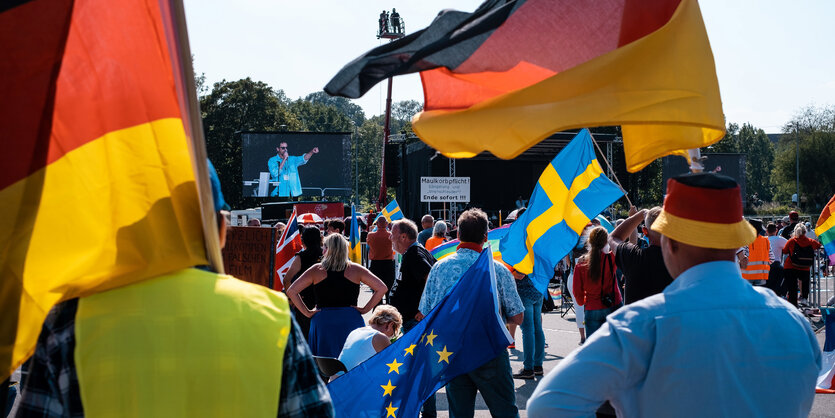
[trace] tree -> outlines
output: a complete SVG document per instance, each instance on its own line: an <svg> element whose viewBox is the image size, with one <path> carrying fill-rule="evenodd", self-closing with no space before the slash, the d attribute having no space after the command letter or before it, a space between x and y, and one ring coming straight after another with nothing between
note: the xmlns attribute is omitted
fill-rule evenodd
<svg viewBox="0 0 835 418"><path fill-rule="evenodd" d="M299 99L290 105L290 110L301 122L301 130L312 132L351 132L353 128L353 121L340 110L336 106Z"/></svg>
<svg viewBox="0 0 835 418"><path fill-rule="evenodd" d="M352 154L357 160L353 168L359 167L359 171L353 173L359 184L358 197L365 207L378 198L381 175L381 158L383 139L383 116L378 115L366 120L358 129L352 145Z"/></svg>
<svg viewBox="0 0 835 418"><path fill-rule="evenodd" d="M726 134L721 140L707 147L701 148L701 153L739 153L740 152L739 135L738 137L739 127L736 123L729 123L726 129Z"/></svg>
<svg viewBox="0 0 835 418"><path fill-rule="evenodd" d="M775 156L774 148L770 140L763 130L746 123L742 127L739 131L737 137L737 141L741 152L747 154L746 163L746 176L747 192L750 197L756 194L758 198L764 201L771 201L773 197L774 193L771 174Z"/></svg>
<svg viewBox="0 0 835 418"><path fill-rule="evenodd" d="M225 198L231 207L246 207L258 205L256 200L242 197L241 142L234 137L235 132L246 131L276 131L283 127L289 130L299 130L302 126L301 122L289 109L286 97L282 91L273 89L263 82L257 82L249 78L236 81L222 81L214 84L212 92L200 98L206 144L208 155L217 169Z"/></svg>
<svg viewBox="0 0 835 418"><path fill-rule="evenodd" d="M391 112L391 133L395 134L403 132L407 134L413 133L412 128L412 118L423 109L423 104L414 100L412 100L393 102Z"/></svg>
<svg viewBox="0 0 835 418"><path fill-rule="evenodd" d="M365 121L365 114L360 106L343 97L330 96L323 91L308 94L303 100L314 103L333 106L354 122L355 126L361 126Z"/></svg>
<svg viewBox="0 0 835 418"><path fill-rule="evenodd" d="M810 106L801 110L783 129L784 134L778 144L773 173L773 178L776 184L776 198L782 201L789 201L796 188L796 146L799 146L799 170L801 202L805 197L807 210L818 210L830 199L835 188L835 155L835 105L821 108Z"/></svg>

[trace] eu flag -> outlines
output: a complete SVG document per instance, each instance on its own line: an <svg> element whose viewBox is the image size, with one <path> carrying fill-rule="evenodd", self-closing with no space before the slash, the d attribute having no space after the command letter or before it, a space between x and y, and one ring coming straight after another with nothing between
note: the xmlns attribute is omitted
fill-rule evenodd
<svg viewBox="0 0 835 418"><path fill-rule="evenodd" d="M609 205L621 197L624 193L605 176L594 152L591 136L587 129L583 129L552 161L545 169L534 189L528 208L511 226L509 232L500 242L500 250L503 260L521 273L528 274L538 289L543 292L554 273L554 267L576 244L580 234L589 221Z"/></svg>
<svg viewBox="0 0 835 418"><path fill-rule="evenodd" d="M352 212L349 236L349 254L351 261L360 264L362 263L362 255L359 225L354 205L352 203L351 212Z"/></svg>
<svg viewBox="0 0 835 418"><path fill-rule="evenodd" d="M391 345L328 385L337 415L341 417L417 417L421 406L429 397L453 378L471 371L499 355L512 340L505 327L500 315L492 251L482 251L479 258L462 276L442 301L414 328Z"/></svg>

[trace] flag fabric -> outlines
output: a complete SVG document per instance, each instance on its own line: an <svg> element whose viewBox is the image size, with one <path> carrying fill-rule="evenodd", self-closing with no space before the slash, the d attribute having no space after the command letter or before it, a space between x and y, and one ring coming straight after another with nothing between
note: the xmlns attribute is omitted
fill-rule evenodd
<svg viewBox="0 0 835 418"><path fill-rule="evenodd" d="M4 148L0 156L0 304L4 312L0 328L0 380L4 379L33 352L44 318L55 304L68 299L90 295L191 266L208 264L190 142L181 67L172 28L176 28L168 1L140 0L115 5L104 0L66 1L33 0L5 2L0 6L0 93L0 134Z"/></svg>
<svg viewBox="0 0 835 418"><path fill-rule="evenodd" d="M379 216L383 216L390 222L405 218L395 198L386 205L382 210Z"/></svg>
<svg viewBox="0 0 835 418"><path fill-rule="evenodd" d="M412 120L415 133L427 144L451 158L472 157L485 149L502 158L511 159L555 132L583 127L621 125L628 171L635 172L659 157L671 154L686 156L685 150L716 143L724 136L725 125L713 57L697 0L614 0L605 2L562 0L487 0L472 14L444 9L427 28L374 49L347 64L324 88L329 94L358 98L378 82L395 75L420 72L424 93L424 110Z"/></svg>
<svg viewBox="0 0 835 418"><path fill-rule="evenodd" d="M503 259L521 273L528 274L537 288L544 292L558 262L575 246L584 227L605 208L623 195L622 191L606 177L596 158L590 133L584 129L557 155L545 169L534 189L528 208L510 227L508 234L499 242Z"/></svg>
<svg viewBox="0 0 835 418"><path fill-rule="evenodd" d="M608 233L611 233L614 229L614 225L611 224L608 219L606 219L601 213L594 218L597 219L600 223L600 225L606 229Z"/></svg>
<svg viewBox="0 0 835 418"><path fill-rule="evenodd" d="M292 264L297 252L302 250L302 242L298 227L299 223L295 208L294 208L287 225L276 243L275 254L275 258L276 280L274 280L274 290L283 290L282 279Z"/></svg>
<svg viewBox="0 0 835 418"><path fill-rule="evenodd" d="M362 250L360 238L360 228L354 204L351 205L351 220L349 236L349 255L351 260L355 263L362 264Z"/></svg>
<svg viewBox="0 0 835 418"><path fill-rule="evenodd" d="M486 249L489 245L492 248L494 260L500 261L509 267L501 258L501 253L499 249L499 241L505 236L509 230L509 225L493 229L488 232L488 241L482 246ZM456 239L439 245L432 250L430 252L436 260L440 260L456 252L458 244L460 244L460 240Z"/></svg>
<svg viewBox="0 0 835 418"><path fill-rule="evenodd" d="M815 233L823 246L829 258L831 264L835 264L835 194L833 196L824 208L819 217L815 229Z"/></svg>
<svg viewBox="0 0 835 418"><path fill-rule="evenodd" d="M817 382L816 393L826 393L835 394L835 308L820 307L824 316L825 326L825 341L823 349L822 362L821 370Z"/></svg>
<svg viewBox="0 0 835 418"><path fill-rule="evenodd" d="M471 371L499 355L512 340L500 315L494 265L488 251L484 251L474 264L467 270L440 303L415 327L388 347L327 385L338 417L417 417L424 401L453 378Z"/></svg>

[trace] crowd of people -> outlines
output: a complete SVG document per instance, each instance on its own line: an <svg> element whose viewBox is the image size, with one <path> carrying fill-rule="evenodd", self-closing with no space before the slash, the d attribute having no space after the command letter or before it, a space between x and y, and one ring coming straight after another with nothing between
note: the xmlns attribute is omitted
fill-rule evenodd
<svg viewBox="0 0 835 418"><path fill-rule="evenodd" d="M447 223L424 214L419 227L408 218L390 222L383 216L373 219L375 229L367 234L367 266L350 261L345 220L329 219L321 227L300 225L303 247L282 279L286 296L196 267L90 297L70 300L55 307L45 323L23 387L18 416L81 416L91 412L119 415L117 411L145 402L136 413L152 416L171 406L192 412L196 401L214 415L231 395L250 403L248 411L269 410L263 400L272 399L278 416L330 416L334 413L325 383L318 374L313 356L336 358L349 370L386 348L393 339L415 327L432 310L477 258L489 236L490 221L481 209L466 209L457 220L455 236L460 242L453 254L436 261L430 250L452 239ZM803 416L808 413L821 356L814 334L795 306L809 297L809 259L820 246L796 213L763 227L762 221L743 219L738 185L728 178L709 173L672 178L663 208L630 209L628 218L616 220L611 232L592 219L581 233L573 251L553 269L555 278L564 283L565 296L574 300L581 345L539 381L526 409L531 417L572 415L673 416L747 414L777 416ZM521 327L522 369L512 371L508 350L477 368L446 383L450 417L472 417L479 391L493 417L518 417L514 379L531 380L543 375L546 344L542 321L543 303L552 302L550 293L540 291L529 276L495 260L498 298L502 317L511 330ZM202 359L167 368L153 358L185 355L178 345L198 351ZM204 386L218 385L203 393L182 399L193 376L207 377ZM213 186L222 242L225 229L222 192ZM422 417L435 417L437 408L434 395L423 404ZM164 393L140 386L153 380L172 384ZM233 367L214 364L231 353L237 359ZM226 338L211 328L227 328L239 338ZM371 290L371 297L360 303L361 284ZM114 347L125 349L130 355L108 353ZM253 382L230 390L228 382ZM124 384L120 392L106 388L107 384ZM188 339L202 334L198 349ZM212 293L199 290L205 287L226 290ZM263 364L264 355L278 360Z"/></svg>

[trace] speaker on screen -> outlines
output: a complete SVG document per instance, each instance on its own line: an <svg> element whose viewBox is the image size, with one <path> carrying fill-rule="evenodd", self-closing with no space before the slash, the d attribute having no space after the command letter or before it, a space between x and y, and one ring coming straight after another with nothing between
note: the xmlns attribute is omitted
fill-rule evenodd
<svg viewBox="0 0 835 418"><path fill-rule="evenodd" d="M242 160L243 196L266 198L270 200L285 200L298 197L347 196L351 195L351 133L341 132L241 132Z"/></svg>

